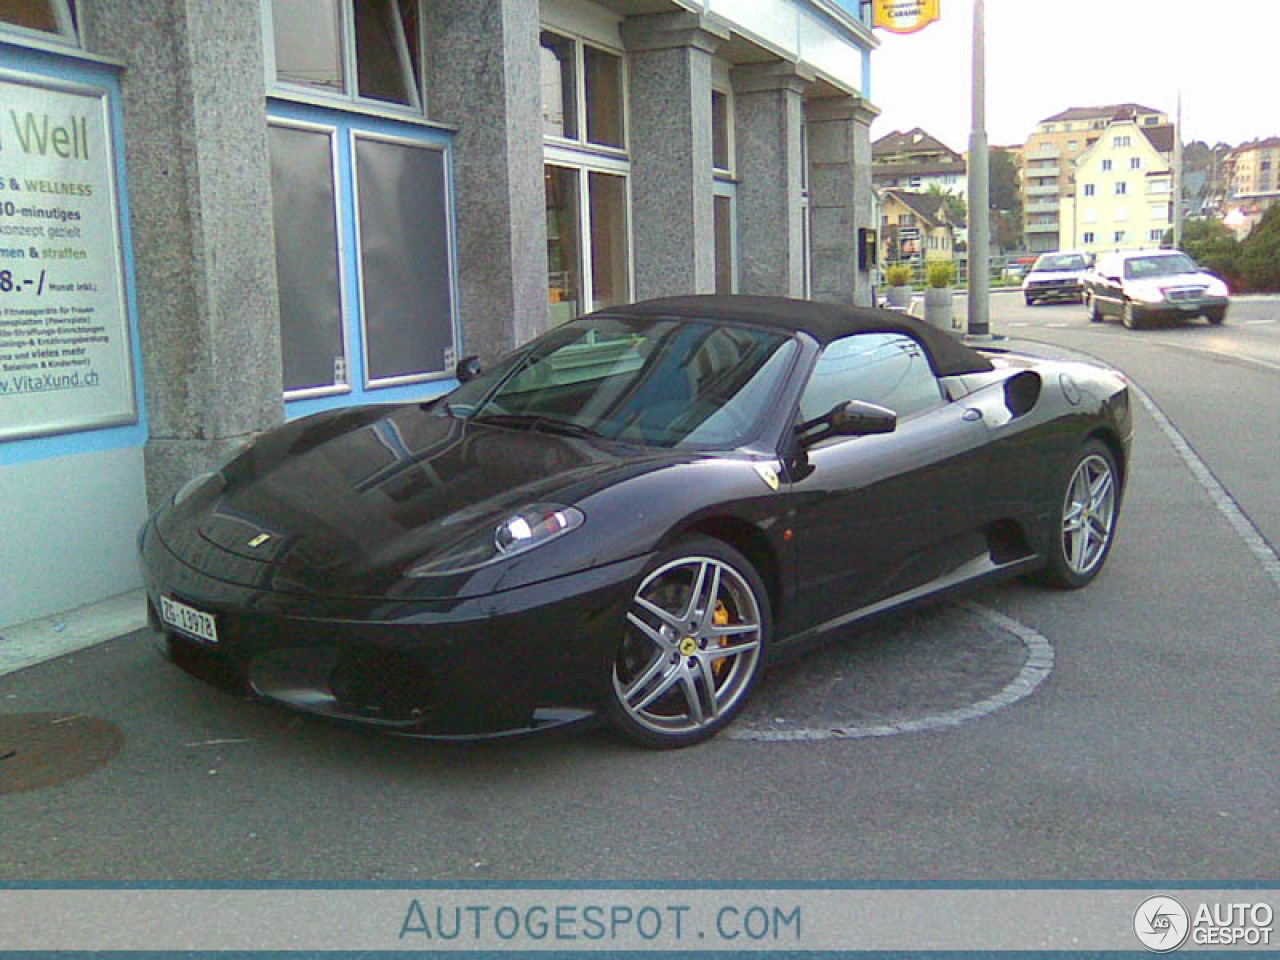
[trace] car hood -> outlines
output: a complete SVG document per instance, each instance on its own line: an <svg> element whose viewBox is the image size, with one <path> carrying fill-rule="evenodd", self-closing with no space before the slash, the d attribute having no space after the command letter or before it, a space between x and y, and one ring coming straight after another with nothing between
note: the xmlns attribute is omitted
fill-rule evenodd
<svg viewBox="0 0 1280 960"><path fill-rule="evenodd" d="M1025 276L1024 283L1037 282L1045 282L1082 279L1087 271L1082 269L1080 270L1048 271L1033 271Z"/></svg>
<svg viewBox="0 0 1280 960"><path fill-rule="evenodd" d="M266 435L203 489L159 515L156 528L167 545L187 563L222 579L275 591L338 596L385 596L410 568L471 537L491 536L498 522L535 503L572 504L626 478L699 457L694 453L628 447L522 429L474 424L413 405L323 417L300 428L293 423ZM438 576L414 586L418 596L455 596L459 584Z"/></svg>
<svg viewBox="0 0 1280 960"><path fill-rule="evenodd" d="M1189 272L1178 274L1125 280L1130 284L1137 283L1154 285L1162 290L1181 287L1206 287L1220 282L1216 276L1202 272Z"/></svg>

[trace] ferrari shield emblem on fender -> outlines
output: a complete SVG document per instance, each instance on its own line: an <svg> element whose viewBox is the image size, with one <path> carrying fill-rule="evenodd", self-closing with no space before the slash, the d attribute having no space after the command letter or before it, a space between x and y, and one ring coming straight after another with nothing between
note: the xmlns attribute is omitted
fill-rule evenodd
<svg viewBox="0 0 1280 960"><path fill-rule="evenodd" d="M775 469L771 464L765 463L758 463L753 466L757 473L772 490L778 491L780 483L779 477Z"/></svg>
<svg viewBox="0 0 1280 960"><path fill-rule="evenodd" d="M269 534L262 532L247 542L248 547L252 548L256 548L267 542L271 538Z"/></svg>

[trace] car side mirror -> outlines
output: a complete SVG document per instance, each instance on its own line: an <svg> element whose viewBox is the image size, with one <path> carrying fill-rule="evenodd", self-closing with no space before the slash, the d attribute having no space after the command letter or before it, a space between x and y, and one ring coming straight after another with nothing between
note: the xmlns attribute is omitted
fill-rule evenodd
<svg viewBox="0 0 1280 960"><path fill-rule="evenodd" d="M479 357L475 355L469 355L458 361L455 367L455 377L461 383L465 383L473 379L482 372L482 366Z"/></svg>
<svg viewBox="0 0 1280 960"><path fill-rule="evenodd" d="M796 434L802 446L808 448L832 436L863 436L890 433L897 429L897 412L882 406L857 400L840 402L825 414L812 420L799 424L796 428Z"/></svg>

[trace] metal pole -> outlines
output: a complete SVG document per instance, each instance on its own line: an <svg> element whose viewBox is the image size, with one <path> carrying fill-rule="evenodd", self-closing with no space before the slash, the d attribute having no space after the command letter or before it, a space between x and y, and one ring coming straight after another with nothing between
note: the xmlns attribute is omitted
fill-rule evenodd
<svg viewBox="0 0 1280 960"><path fill-rule="evenodd" d="M990 337L989 314L989 243L990 225L989 202L989 158L985 119L985 0L974 0L973 39L972 129L969 144L968 186L970 227L969 234L968 320L967 332L970 337Z"/></svg>
<svg viewBox="0 0 1280 960"><path fill-rule="evenodd" d="M1183 225L1182 182L1182 113L1181 94L1179 90L1177 101L1177 110L1174 129L1172 184L1173 198L1172 221L1172 245L1174 249L1181 249Z"/></svg>

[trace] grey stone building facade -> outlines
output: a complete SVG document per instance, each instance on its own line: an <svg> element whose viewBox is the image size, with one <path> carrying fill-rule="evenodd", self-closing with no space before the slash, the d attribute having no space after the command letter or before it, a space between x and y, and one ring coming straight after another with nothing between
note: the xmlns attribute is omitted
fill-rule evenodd
<svg viewBox="0 0 1280 960"><path fill-rule="evenodd" d="M729 290L870 304L871 276L859 257L859 229L872 228L870 54L876 44L855 0L21 0L0 11L0 202L0 281L16 290L0 306L0 590L0 628L136 588L133 534L150 505L273 424L340 405L426 397L450 387L455 359L470 353L490 359L575 314L651 296Z"/></svg>

